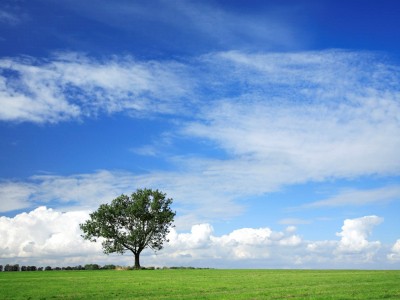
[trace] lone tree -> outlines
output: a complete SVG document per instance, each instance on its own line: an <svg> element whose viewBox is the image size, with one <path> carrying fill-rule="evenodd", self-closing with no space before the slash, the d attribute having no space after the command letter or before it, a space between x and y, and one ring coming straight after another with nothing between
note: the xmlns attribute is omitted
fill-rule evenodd
<svg viewBox="0 0 400 300"><path fill-rule="evenodd" d="M134 254L135 260L135 269L140 269L140 253L147 247L155 251L163 249L163 242L168 240L165 238L174 219L175 213L170 209L173 199L167 198L165 194L157 190L145 189L139 189L130 196L122 195L113 200L110 204L103 204L94 212L90 214L90 219L79 225L84 234L81 236L85 239L95 242L97 238L103 238L102 246L105 254L116 253L122 254L126 251L130 251Z"/></svg>

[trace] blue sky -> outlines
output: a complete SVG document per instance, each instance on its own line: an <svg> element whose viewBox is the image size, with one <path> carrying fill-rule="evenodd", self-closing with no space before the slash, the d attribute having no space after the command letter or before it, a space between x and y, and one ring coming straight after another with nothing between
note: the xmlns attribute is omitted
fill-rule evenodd
<svg viewBox="0 0 400 300"><path fill-rule="evenodd" d="M145 187L160 189L173 199L177 217L168 245L160 253L144 252L143 265L187 265L208 267L315 268L400 268L400 154L400 32L399 1L144 1L9 0L0 3L0 236L0 263L29 263L61 265L91 263L132 263L130 255L106 257L98 246L81 240L78 225L97 207L121 194Z"/></svg>

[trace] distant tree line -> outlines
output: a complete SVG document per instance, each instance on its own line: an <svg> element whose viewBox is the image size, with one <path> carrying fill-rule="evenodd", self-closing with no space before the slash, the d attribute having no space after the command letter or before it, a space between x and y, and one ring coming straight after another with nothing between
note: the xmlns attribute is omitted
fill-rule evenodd
<svg viewBox="0 0 400 300"><path fill-rule="evenodd" d="M28 266L21 266L18 264L8 264L3 267L3 265L0 265L0 272L5 271L3 272L18 271L59 271L94 270L133 270L137 268L131 266L125 267L118 266L111 264L101 266L97 264L87 264L83 266L81 265L76 266L72 267L69 266L65 267L54 267L48 266L44 267ZM183 266L177 267L173 266L171 267L143 267L140 269L147 270L159 270L164 269L162 270L170 269L174 270L175 269L210 269L206 268L184 267Z"/></svg>
<svg viewBox="0 0 400 300"><path fill-rule="evenodd" d="M3 272L18 271L50 271L57 270L55 271L70 270L112 270L117 268L117 266L111 264L107 265L101 266L97 264L87 264L83 266L80 265L72 267L69 266L65 267L54 267L54 268L50 266L43 267L29 266L21 266L18 264L8 264L3 267L3 265L0 265L0 272L5 271Z"/></svg>

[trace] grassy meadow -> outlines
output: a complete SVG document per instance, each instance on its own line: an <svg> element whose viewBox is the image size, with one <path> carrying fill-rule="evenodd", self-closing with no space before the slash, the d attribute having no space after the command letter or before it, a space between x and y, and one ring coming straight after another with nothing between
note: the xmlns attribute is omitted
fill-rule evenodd
<svg viewBox="0 0 400 300"><path fill-rule="evenodd" d="M0 299L400 299L400 271L300 270L220 270L216 269L204 270L161 270L121 271L114 270L86 271L0 272Z"/></svg>

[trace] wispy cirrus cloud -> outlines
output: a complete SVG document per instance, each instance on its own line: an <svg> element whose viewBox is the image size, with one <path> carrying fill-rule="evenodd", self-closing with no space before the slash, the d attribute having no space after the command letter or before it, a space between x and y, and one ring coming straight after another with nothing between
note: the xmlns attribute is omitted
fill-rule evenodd
<svg viewBox="0 0 400 300"><path fill-rule="evenodd" d="M154 0L143 3L121 0L113 1L113 9L109 9L109 2L102 0L96 2L96 9L93 9L93 4L88 2L60 0L61 5L99 23L129 32L134 32L139 35L144 35L139 29L144 23L151 35L142 36L145 40L150 39L154 43L163 45L163 48L172 49L176 51L187 51L187 47L196 53L201 49L233 49L251 48L274 49L291 49L302 43L301 39L302 35L298 26L292 24L296 17L296 11L292 9L284 9L276 5L270 5L270 9L247 14L242 11L227 10L221 5L213 1L172 1ZM188 42L183 46L179 41L183 40L188 41L190 36L196 36L195 46ZM175 33L171 36L170 31Z"/></svg>
<svg viewBox="0 0 400 300"><path fill-rule="evenodd" d="M63 209L67 207L78 209L95 209L99 204L109 202L114 198L123 193L127 194L131 192L130 188L134 179L134 175L128 172L112 172L100 170L90 174L79 174L66 176L52 175L39 175L33 176L25 181L13 181L5 182L0 184L0 195L2 195L2 201L0 207L2 212L26 208L31 208L43 205L55 205Z"/></svg>
<svg viewBox="0 0 400 300"><path fill-rule="evenodd" d="M31 58L1 59L1 105L0 115L3 120L38 122L55 122L103 113L143 113L151 116L164 113L174 117L177 123L176 131L170 134L171 144L180 138L195 143L207 142L222 153L215 159L202 154L180 155L173 153L165 158L177 168L172 171L153 170L147 174L117 174L109 171L101 182L111 193L102 193L108 197L98 197L95 193L82 197L70 193L79 190L71 187L96 181L102 173L33 177L27 181L41 187L42 193L35 192L36 196L18 201L40 203L50 200L95 206L97 199L111 200L116 192L125 191L124 183L132 189L132 185L156 187L174 195L186 215L195 213L198 219L209 222L211 218L239 215L243 210L241 199L273 192L287 185L338 179L351 179L366 175L397 176L400 172L400 159L398 153L400 146L400 104L398 78L399 70L373 54L342 51L251 54L237 51L213 53L179 62L138 61L128 57L119 57L100 60L74 53L59 55L52 59L38 61ZM145 147L137 147L136 151L142 154L157 153L156 144ZM358 203L378 203L367 194L359 194L363 199ZM187 104L193 108L190 117L183 113ZM392 199L398 192L391 187L388 198ZM66 191L64 196L51 186Z"/></svg>
<svg viewBox="0 0 400 300"><path fill-rule="evenodd" d="M312 222L312 220L309 220L297 218L284 218L286 219L281 219L279 222L279 224L290 225L298 225L311 224Z"/></svg>
<svg viewBox="0 0 400 300"><path fill-rule="evenodd" d="M188 123L181 132L188 136L210 141L227 153L228 159L210 164L215 172L230 174L241 174L243 179L253 185L258 183L265 190L273 190L285 184L302 183L309 181L321 181L330 178L352 178L365 175L394 175L400 173L400 161L396 151L400 145L399 133L400 129L400 93L396 85L398 70L375 61L374 57L367 54L328 51L319 53L276 54L252 55L234 52L220 53L205 59L213 60L216 71L226 75L222 81L219 98L211 108L207 106L199 120ZM229 96L223 87L233 87Z"/></svg>
<svg viewBox="0 0 400 300"><path fill-rule="evenodd" d="M19 182L5 181L0 183L0 199L3 199L0 202L0 212L4 212L21 209L28 208L33 204L30 201L30 196L35 192L35 186L29 183L25 182Z"/></svg>
<svg viewBox="0 0 400 300"><path fill-rule="evenodd" d="M220 190L218 184L213 184L201 174L178 172L153 172L149 174L136 174L124 171L114 171L100 170L95 172L86 174L75 174L66 176L54 175L40 175L34 176L24 181L16 181L0 184L0 193L3 197L0 206L1 212L32 208L43 205L56 207L60 210L95 210L100 204L108 203L122 193L130 195L136 188L148 187L161 190L174 199L174 206L180 208L176 223L179 228L189 228L196 221L200 222L233 218L243 211L243 207L234 201L235 197L225 190Z"/></svg>
<svg viewBox="0 0 400 300"><path fill-rule="evenodd" d="M253 48L263 45L263 49L272 49L279 47L288 49L300 43L298 36L299 31L283 18L282 14L278 14L272 5L269 13L246 15L244 12L223 10L219 5L203 2L188 2L180 1L172 7L180 14L181 14L184 20L188 20L188 22L194 30L199 32L201 36L210 38L217 42L220 47L224 48L229 45L232 48L245 48L251 42ZM286 11L288 15L294 11Z"/></svg>
<svg viewBox="0 0 400 300"><path fill-rule="evenodd" d="M139 62L129 57L113 58L103 61L92 59L84 55L75 53L58 54L52 59L39 60L30 57L20 58L4 58L0 60L0 101L2 105L0 112L0 119L4 121L26 121L40 123L54 123L62 121L96 115L100 113L114 113L123 111L134 114L160 114L180 111L187 104L188 94L192 89L188 88L191 84L189 79L182 74L184 66L176 62Z"/></svg>
<svg viewBox="0 0 400 300"><path fill-rule="evenodd" d="M21 22L21 18L15 14L11 12L0 8L0 23L6 24L9 25L14 26Z"/></svg>
<svg viewBox="0 0 400 300"><path fill-rule="evenodd" d="M394 185L374 189L354 190L356 189L344 190L337 195L327 199L321 200L303 205L303 207L308 208L328 207L349 206L359 206L373 204L382 204L387 203L391 201L400 200L400 186Z"/></svg>
<svg viewBox="0 0 400 300"><path fill-rule="evenodd" d="M235 183L233 185L259 193L277 190L284 185L326 180L332 178L344 178L348 179L368 175L395 175L400 173L400 162L397 152L400 142L399 136L400 124L396 119L390 117L393 111L387 112L388 116L382 115L381 120L374 122L369 121L372 112L368 108L368 104L361 103L357 106L343 104L337 109L330 109L320 104L305 106L301 104L283 105L276 105L247 98L240 101L224 101L206 113L204 121L190 123L184 130L184 134L213 142L227 153L228 158L218 161L204 161L203 167L208 174L230 179L225 182Z"/></svg>

